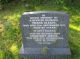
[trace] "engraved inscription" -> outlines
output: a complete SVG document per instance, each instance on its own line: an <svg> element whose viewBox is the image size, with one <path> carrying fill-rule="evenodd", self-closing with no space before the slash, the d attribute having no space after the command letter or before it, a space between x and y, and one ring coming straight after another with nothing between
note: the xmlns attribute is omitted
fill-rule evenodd
<svg viewBox="0 0 80 59"><path fill-rule="evenodd" d="M46 17L44 14L40 17L32 17L28 18L31 19L28 21L32 24L23 24L23 27L26 27L24 28L28 27L33 28L32 32L28 34L30 35L29 36L25 38L30 40L32 40L30 39L34 40L39 44L51 44L52 42L56 42L57 39L61 39L59 40L64 39L62 35L61 37L59 32L57 32L58 27L65 27L65 24L59 23L58 24L59 20L58 17Z"/></svg>

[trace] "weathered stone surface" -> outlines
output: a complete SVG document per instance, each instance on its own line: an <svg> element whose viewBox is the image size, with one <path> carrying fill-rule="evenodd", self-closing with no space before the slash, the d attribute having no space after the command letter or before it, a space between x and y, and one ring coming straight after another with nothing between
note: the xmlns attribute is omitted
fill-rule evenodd
<svg viewBox="0 0 80 59"><path fill-rule="evenodd" d="M47 55L51 55L49 56L56 55L69 55L71 54L70 51L68 43L68 31L69 19L68 14L67 14L63 12L58 12L54 11L56 12L50 11L39 11L35 12L26 12L22 15L20 23L21 28L22 32L23 42L22 49L21 47L20 53L22 56L27 55L27 56L30 55L28 56L35 55L40 56Z"/></svg>

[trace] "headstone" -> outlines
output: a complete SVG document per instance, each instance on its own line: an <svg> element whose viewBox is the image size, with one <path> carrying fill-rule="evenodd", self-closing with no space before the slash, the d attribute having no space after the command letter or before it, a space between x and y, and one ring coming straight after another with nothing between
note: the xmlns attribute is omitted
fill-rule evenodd
<svg viewBox="0 0 80 59"><path fill-rule="evenodd" d="M69 19L68 14L64 13L65 12L61 12L53 11L55 12L51 11L36 11L34 12L26 12L22 15L20 23L22 34L23 39L21 51L20 49L20 54L22 57L29 56L27 57L34 59L32 58L36 59L40 59L38 58L43 59L44 59L57 58L52 56L58 56L59 59L59 56L63 56L61 55L67 56L71 54L70 51L68 43L68 33Z"/></svg>

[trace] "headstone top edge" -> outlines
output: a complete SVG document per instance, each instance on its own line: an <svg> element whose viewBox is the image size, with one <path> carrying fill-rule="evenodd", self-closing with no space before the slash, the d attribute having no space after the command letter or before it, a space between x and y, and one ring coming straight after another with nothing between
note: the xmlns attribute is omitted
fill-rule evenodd
<svg viewBox="0 0 80 59"><path fill-rule="evenodd" d="M56 13L68 15L66 12L59 11L61 12L57 11L34 11L30 12L25 12L21 15L33 14L44 13Z"/></svg>

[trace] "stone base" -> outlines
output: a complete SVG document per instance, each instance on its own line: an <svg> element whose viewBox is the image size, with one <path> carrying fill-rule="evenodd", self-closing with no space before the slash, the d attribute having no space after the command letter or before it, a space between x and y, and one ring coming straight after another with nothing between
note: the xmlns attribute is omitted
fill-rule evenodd
<svg viewBox="0 0 80 59"><path fill-rule="evenodd" d="M21 48L19 55L20 53L20 58L23 58L21 59L28 57L26 58L33 59L51 59L64 58L62 57L68 58L69 55L70 57L71 53L69 48L49 48L47 52L47 54L41 53L41 48L25 48L24 49L23 44Z"/></svg>

